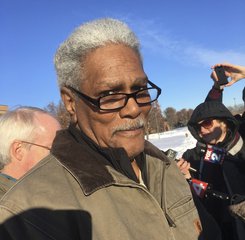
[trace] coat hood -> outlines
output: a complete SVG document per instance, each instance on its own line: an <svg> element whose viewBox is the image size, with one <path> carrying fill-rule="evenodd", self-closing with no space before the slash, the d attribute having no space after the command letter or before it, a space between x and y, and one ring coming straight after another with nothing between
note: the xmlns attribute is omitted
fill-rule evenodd
<svg viewBox="0 0 245 240"><path fill-rule="evenodd" d="M220 102L216 101L207 101L209 102L204 102L198 105L194 110L190 119L188 123L188 128L191 133L195 139L199 142L200 142L204 143L202 139L198 134L197 123L203 120L208 118L225 119L228 123L228 127L230 131L230 138L233 139L237 133L238 127L239 126L238 122L228 109Z"/></svg>

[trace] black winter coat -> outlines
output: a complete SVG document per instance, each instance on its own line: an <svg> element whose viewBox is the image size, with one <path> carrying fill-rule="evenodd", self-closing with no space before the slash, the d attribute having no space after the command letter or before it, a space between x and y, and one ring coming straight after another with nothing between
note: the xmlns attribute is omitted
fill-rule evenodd
<svg viewBox="0 0 245 240"><path fill-rule="evenodd" d="M197 106L197 107L194 111L188 124L188 128L191 133L197 140L197 144L195 148L187 150L183 155L183 158L189 162L193 168L198 169L197 173L192 174L193 178L201 180L208 183L211 189L207 195L201 200L206 208L213 216L219 224L224 235L224 239L245 239L245 226L236 219L230 214L229 207L234 196L238 195L245 195L245 145L238 132L238 122L221 102L215 101L208 102L205 102ZM224 141L214 146L206 144L199 136L197 128L197 123L206 118L223 118L227 119L229 131ZM218 148L213 153L222 156L222 164L212 163L209 161L205 161L208 151L214 147ZM220 193L219 195L213 195L214 191ZM238 233L237 237L233 236ZM219 198L223 196L223 200Z"/></svg>

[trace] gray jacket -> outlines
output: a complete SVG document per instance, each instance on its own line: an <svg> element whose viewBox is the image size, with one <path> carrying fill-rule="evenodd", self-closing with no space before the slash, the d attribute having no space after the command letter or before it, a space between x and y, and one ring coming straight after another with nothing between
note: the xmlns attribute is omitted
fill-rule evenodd
<svg viewBox="0 0 245 240"><path fill-rule="evenodd" d="M14 180L13 178L6 175L0 173L0 200L1 198L11 187L12 186L13 186L15 182L15 178Z"/></svg>

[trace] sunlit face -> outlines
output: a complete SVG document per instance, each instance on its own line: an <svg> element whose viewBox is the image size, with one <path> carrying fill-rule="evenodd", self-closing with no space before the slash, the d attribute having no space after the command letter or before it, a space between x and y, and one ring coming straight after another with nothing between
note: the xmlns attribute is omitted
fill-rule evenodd
<svg viewBox="0 0 245 240"><path fill-rule="evenodd" d="M225 138L227 130L227 126L225 122L220 120L214 119L206 119L208 120L203 120L198 123L199 129L199 135L204 141L205 142L211 144L217 144L218 142L222 142Z"/></svg>
<svg viewBox="0 0 245 240"><path fill-rule="evenodd" d="M120 110L106 112L98 109L85 100L81 99L75 98L75 111L77 127L81 129L85 134L101 147L124 148L131 159L144 150L144 123L150 110L151 104L140 108L133 98L130 98L126 106ZM86 79L80 86L80 91L93 98L97 98L106 93L131 93L136 91L147 85L147 77L144 71L139 58L133 50L123 45L108 45L97 49L88 55L85 61Z"/></svg>

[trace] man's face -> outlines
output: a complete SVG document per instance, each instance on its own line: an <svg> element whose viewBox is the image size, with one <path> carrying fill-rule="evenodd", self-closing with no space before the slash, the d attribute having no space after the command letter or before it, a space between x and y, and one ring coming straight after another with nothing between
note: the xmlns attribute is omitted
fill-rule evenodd
<svg viewBox="0 0 245 240"><path fill-rule="evenodd" d="M216 144L223 141L226 135L227 130L227 126L226 125L223 121L215 119L207 119L203 120L198 123L199 129L199 135L204 141L205 142L211 144Z"/></svg>
<svg viewBox="0 0 245 240"><path fill-rule="evenodd" d="M75 103L75 117L77 126L90 138L101 147L124 148L131 159L144 150L144 129L143 122L145 122L151 107L151 105L139 107L133 98L130 98L126 106L120 110L110 111L103 111L91 105L88 101L76 98ZM147 77L144 71L139 58L135 52L131 49L122 45L109 45L97 49L88 55L85 60L86 78L80 87L80 91L93 98L97 98L109 93L132 93L147 85Z"/></svg>

